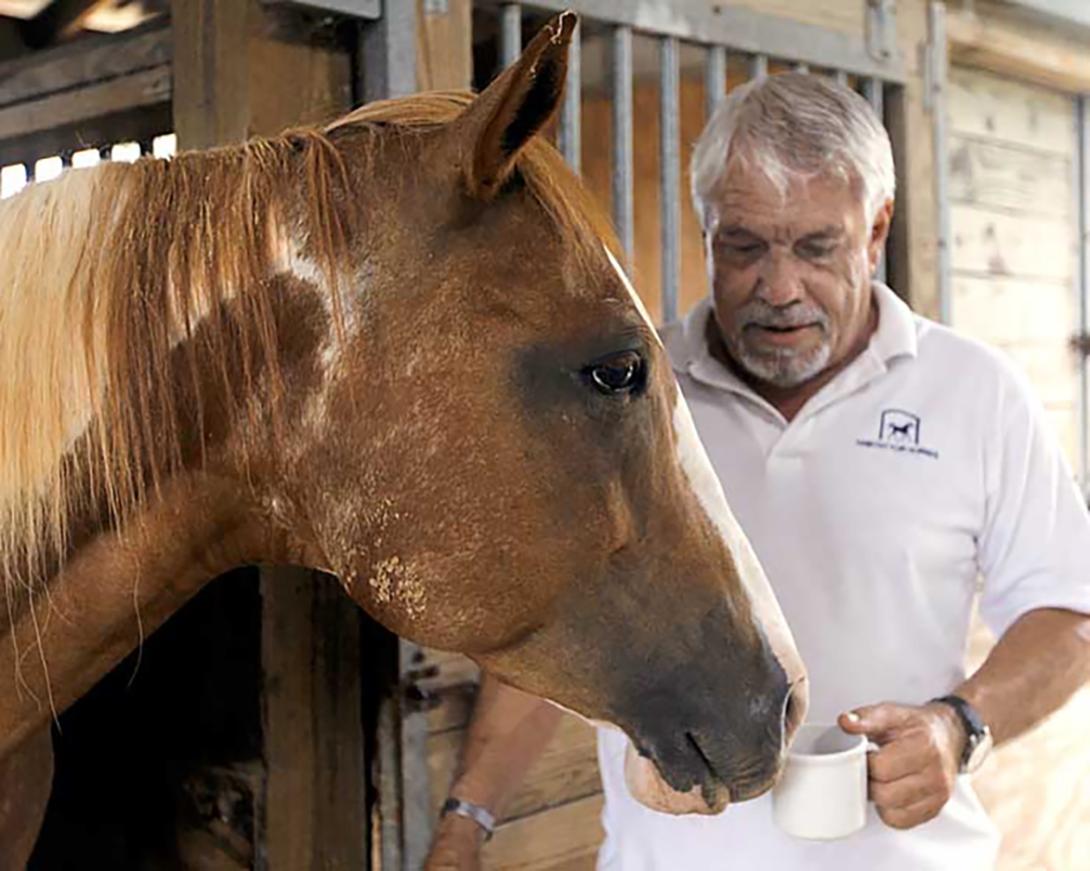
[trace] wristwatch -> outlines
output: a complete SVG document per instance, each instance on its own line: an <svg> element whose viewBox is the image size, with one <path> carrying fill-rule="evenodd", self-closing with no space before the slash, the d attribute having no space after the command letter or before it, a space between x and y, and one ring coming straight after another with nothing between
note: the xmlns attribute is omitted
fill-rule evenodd
<svg viewBox="0 0 1090 871"><path fill-rule="evenodd" d="M979 714L966 700L956 695L949 695L931 700L954 708L965 730L967 738L960 761L959 773L971 773L978 770L992 749L993 741L991 731Z"/></svg>
<svg viewBox="0 0 1090 871"><path fill-rule="evenodd" d="M495 819L492 813L480 805L453 797L448 797L441 808L440 819L450 813L473 820L485 833L485 841L491 839L495 828Z"/></svg>

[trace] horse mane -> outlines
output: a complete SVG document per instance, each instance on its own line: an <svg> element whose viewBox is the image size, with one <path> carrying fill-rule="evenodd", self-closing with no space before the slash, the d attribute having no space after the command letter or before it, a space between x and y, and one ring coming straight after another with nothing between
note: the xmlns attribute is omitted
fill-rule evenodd
<svg viewBox="0 0 1090 871"><path fill-rule="evenodd" d="M337 279L348 262L348 242L365 217L359 196L346 195L348 154L336 142L347 131L363 130L377 138L412 135L454 121L471 101L471 94L446 92L371 103L322 128L303 129L235 146L68 172L52 183L34 185L0 205L0 444L0 570L11 620L19 597L34 610L33 590L47 579L69 547L68 517L79 508L107 509L110 524L118 529L148 494L180 467L182 419L170 368L173 349L184 344L196 383L195 328L201 323L200 340L222 367L218 376L229 396L249 396L258 370L271 374L272 407L277 405L277 342L269 296L270 278L285 269L283 246L293 241L303 244L332 292L334 323L339 317ZM516 172L577 255L601 258L603 240L619 250L608 222L551 146L538 138L521 153ZM227 371L225 347L241 336L259 349L256 359L243 357L243 372ZM204 319L229 301L234 315L211 326ZM350 160L365 160L375 141L362 149L353 144ZM89 481L89 494L73 485ZM203 411L197 391L198 427Z"/></svg>

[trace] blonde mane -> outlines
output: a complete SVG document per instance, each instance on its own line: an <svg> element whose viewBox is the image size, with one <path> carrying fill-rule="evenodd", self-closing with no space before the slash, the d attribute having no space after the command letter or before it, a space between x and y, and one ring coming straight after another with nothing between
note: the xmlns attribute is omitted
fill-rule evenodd
<svg viewBox="0 0 1090 871"><path fill-rule="evenodd" d="M0 566L10 619L19 607L34 606L33 590L50 576L69 548L68 518L78 509L107 510L109 522L119 529L148 493L179 468L181 461L179 405L170 371L171 350L183 343L194 375L198 421L203 413L196 381L196 355L201 352L220 362L219 377L229 397L247 397L256 367L275 375L277 342L268 293L271 278L284 267L280 253L287 233L303 242L333 293L334 320L338 319L337 277L347 264L348 244L364 217L357 196L345 189L350 175L335 140L347 128L370 130L374 137L413 133L452 122L472 99L468 94L447 92L369 104L321 130L304 130L212 151L69 172L53 183L36 185L0 205L0 443ZM521 154L517 173L577 252L600 255L603 239L618 249L607 222L552 147L538 139ZM254 337L262 359L243 359L243 372L226 371L226 330ZM201 332L200 349L194 339L196 324L229 300L235 313L229 326Z"/></svg>

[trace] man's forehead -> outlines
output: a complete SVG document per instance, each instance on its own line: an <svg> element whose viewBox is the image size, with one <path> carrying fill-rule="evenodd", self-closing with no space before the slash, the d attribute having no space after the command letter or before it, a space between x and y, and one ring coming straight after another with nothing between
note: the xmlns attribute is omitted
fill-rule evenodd
<svg viewBox="0 0 1090 871"><path fill-rule="evenodd" d="M833 227L842 229L861 219L864 211L863 196L856 186L837 174L831 173L815 176L797 176L789 178L780 186L759 169L735 166L727 173L708 204L711 208L709 229L720 232L727 226L769 230L773 228L806 234Z"/></svg>

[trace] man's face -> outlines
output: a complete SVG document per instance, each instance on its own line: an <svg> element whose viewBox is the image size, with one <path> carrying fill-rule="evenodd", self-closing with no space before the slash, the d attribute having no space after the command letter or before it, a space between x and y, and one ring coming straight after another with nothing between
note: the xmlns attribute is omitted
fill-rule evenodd
<svg viewBox="0 0 1090 871"><path fill-rule="evenodd" d="M730 169L710 206L705 244L718 325L731 358L755 379L783 388L798 386L841 362L858 349L870 326L870 279L887 232L893 202L888 203L868 227L860 187L833 175L792 182L783 195L761 171L736 162Z"/></svg>

